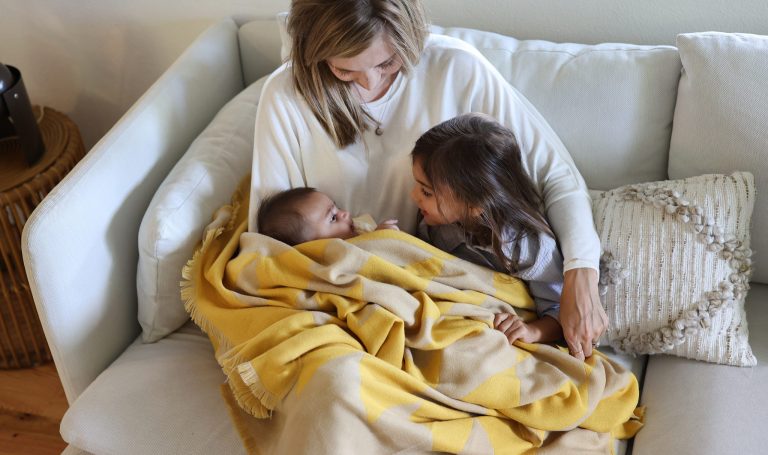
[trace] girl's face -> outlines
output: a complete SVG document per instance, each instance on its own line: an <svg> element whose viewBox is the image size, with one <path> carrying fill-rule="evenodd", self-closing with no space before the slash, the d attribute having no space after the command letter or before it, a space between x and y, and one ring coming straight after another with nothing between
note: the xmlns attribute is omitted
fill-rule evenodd
<svg viewBox="0 0 768 455"><path fill-rule="evenodd" d="M464 204L457 200L451 191L441 191L439 195L439 204L433 186L425 174L419 160L414 160L412 167L413 176L416 182L411 192L411 197L418 206L425 222L430 226L454 223L461 220L465 209Z"/></svg>
<svg viewBox="0 0 768 455"><path fill-rule="evenodd" d="M326 60L331 71L339 80L353 83L363 102L368 102L379 98L384 95L393 81L397 73L402 68L402 63L390 44L386 34L382 31L373 41L369 47L361 53L352 57L334 57Z"/></svg>

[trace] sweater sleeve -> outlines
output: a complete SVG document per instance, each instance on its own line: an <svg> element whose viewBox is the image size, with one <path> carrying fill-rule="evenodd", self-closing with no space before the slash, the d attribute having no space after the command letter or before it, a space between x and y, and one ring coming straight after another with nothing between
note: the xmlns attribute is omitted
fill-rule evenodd
<svg viewBox="0 0 768 455"><path fill-rule="evenodd" d="M251 193L249 211L249 231L256 231L255 219L261 198L278 191L306 184L301 160L299 132L303 126L295 110L296 97L290 93L291 88L287 84L288 76L286 67L284 66L274 72L263 88L256 116L254 132L254 146L251 177Z"/></svg>
<svg viewBox="0 0 768 455"><path fill-rule="evenodd" d="M517 251L517 258L519 270L515 275L527 282L530 293L536 305L536 310L539 317L547 315L559 320L560 301L563 284L563 258L559 251L556 240L547 234L541 234L534 236L527 236L516 243L508 243L505 248L508 255L512 256L513 248Z"/></svg>
<svg viewBox="0 0 768 455"><path fill-rule="evenodd" d="M587 267L598 270L600 245L593 221L591 203L585 183L564 145L551 127L531 103L504 79L498 71L477 51L470 84L474 87L472 106L473 110L491 115L513 131L517 138L522 152L523 164L544 200L546 214L560 243L564 258L564 270Z"/></svg>

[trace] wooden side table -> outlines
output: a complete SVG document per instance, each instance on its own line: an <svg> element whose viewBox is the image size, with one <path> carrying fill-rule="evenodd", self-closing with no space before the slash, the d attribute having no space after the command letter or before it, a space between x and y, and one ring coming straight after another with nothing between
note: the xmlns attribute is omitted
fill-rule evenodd
<svg viewBox="0 0 768 455"><path fill-rule="evenodd" d="M47 151L38 162L31 167L26 164L23 151L15 138L0 139L0 368L16 368L29 367L51 361L51 355L37 314L28 283L21 254L21 235L24 224L33 210L47 193L66 175L85 154L84 146L78 128L66 115L47 107L35 107L35 112Z"/></svg>

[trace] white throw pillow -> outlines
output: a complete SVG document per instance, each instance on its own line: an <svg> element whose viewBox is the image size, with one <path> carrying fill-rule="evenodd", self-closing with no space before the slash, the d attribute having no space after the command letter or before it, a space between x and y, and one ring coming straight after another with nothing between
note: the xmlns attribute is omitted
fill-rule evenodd
<svg viewBox="0 0 768 455"><path fill-rule="evenodd" d="M210 222L211 216L217 208L228 202L237 184L250 171L253 149L253 138L256 110L264 80L263 78L248 87L226 104L194 142L168 175L155 194L143 218L139 233L139 259L137 277L138 303L138 318L142 328L143 342L154 342L175 331L189 319L180 297L181 270L193 253L194 247L201 238L203 227Z"/></svg>
<svg viewBox="0 0 768 455"><path fill-rule="evenodd" d="M474 46L500 71L501 75L531 101L549 123L566 146L590 189L605 190L634 182L667 179L668 153L676 95L681 67L677 50L672 46L656 46L608 43L593 45L558 43L535 40L520 40L494 33L462 28L445 28L432 25L430 32L459 38ZM276 17L281 30L283 59L287 58L290 47L290 37L286 31L287 13L281 13Z"/></svg>
<svg viewBox="0 0 768 455"><path fill-rule="evenodd" d="M765 163L768 149L768 84L765 80L768 69L768 36L709 32L678 35L677 42L683 65L683 72L680 81L670 149L669 178L681 178L708 173L729 173L742 168L754 173L757 187L762 190L768 187L768 168ZM754 219L755 232L765 232L768 228L768 198L759 197ZM768 260L763 256L757 255L754 280L764 283L768 282ZM768 251L768 236L761 235L754 238L753 247L759 253Z"/></svg>
<svg viewBox="0 0 768 455"><path fill-rule="evenodd" d="M744 304L751 274L750 224L755 198L754 180L751 174L739 172L731 175L707 175L680 180L629 185L605 192L594 198L594 217L604 254L603 269L601 273L601 292L610 327L601 340L622 352L645 354L665 353L697 360L740 366L751 366L757 363L748 342L748 332Z"/></svg>

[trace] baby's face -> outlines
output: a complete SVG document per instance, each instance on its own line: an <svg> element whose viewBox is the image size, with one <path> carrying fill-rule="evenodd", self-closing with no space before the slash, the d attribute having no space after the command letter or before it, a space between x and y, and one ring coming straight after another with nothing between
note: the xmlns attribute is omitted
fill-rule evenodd
<svg viewBox="0 0 768 455"><path fill-rule="evenodd" d="M326 194L319 192L312 192L296 207L315 232L314 239L333 238L337 238L346 239L357 235L354 229L352 218L349 212L339 209L333 201Z"/></svg>

